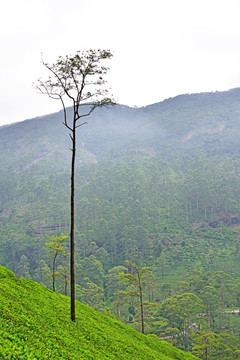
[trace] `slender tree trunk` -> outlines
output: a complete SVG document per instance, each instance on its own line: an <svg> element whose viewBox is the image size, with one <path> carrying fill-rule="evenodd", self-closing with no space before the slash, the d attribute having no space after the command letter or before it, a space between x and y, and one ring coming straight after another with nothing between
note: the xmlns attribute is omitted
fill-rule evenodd
<svg viewBox="0 0 240 360"><path fill-rule="evenodd" d="M143 299L142 288L140 276L139 271L138 274L138 282L139 292L140 306L141 318L142 332L144 335L144 318L143 303Z"/></svg>
<svg viewBox="0 0 240 360"><path fill-rule="evenodd" d="M143 304L143 298L142 293L142 289L140 286L140 300L141 316L142 332L144 335L144 319Z"/></svg>
<svg viewBox="0 0 240 360"><path fill-rule="evenodd" d="M121 314L120 311L120 305L118 302L117 306L117 310L118 318L120 319Z"/></svg>
<svg viewBox="0 0 240 360"><path fill-rule="evenodd" d="M65 277L65 296L67 296L67 277Z"/></svg>
<svg viewBox="0 0 240 360"><path fill-rule="evenodd" d="M71 215L70 236L70 272L71 294L71 320L75 322L75 283L74 264L74 188L75 183L74 181L75 171L75 167L76 145L76 123L74 118L72 137L72 153L71 174Z"/></svg>
<svg viewBox="0 0 240 360"><path fill-rule="evenodd" d="M55 293L55 267L57 254L55 254L54 257L53 262L52 277L52 282L53 290Z"/></svg>

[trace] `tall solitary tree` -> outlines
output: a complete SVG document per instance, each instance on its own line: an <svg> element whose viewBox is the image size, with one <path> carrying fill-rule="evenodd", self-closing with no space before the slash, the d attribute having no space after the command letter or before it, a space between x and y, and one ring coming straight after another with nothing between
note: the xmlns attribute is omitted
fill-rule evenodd
<svg viewBox="0 0 240 360"><path fill-rule="evenodd" d="M50 98L60 100L62 104L64 117L63 123L69 131L72 145L71 174L71 210L70 233L70 273L71 295L71 319L75 322L75 285L74 262L74 200L76 144L76 129L87 123L83 119L91 114L96 108L108 105L113 104L113 100L109 94L109 90L105 86L106 82L105 77L109 69L104 63L113 56L109 50L93 49L85 51L79 51L73 56L58 57L57 61L52 64L46 63L43 59L42 62L45 67L50 73L49 77L45 80L39 79L36 87L41 94L47 94ZM73 114L69 119L69 113L65 107L70 103L73 107Z"/></svg>

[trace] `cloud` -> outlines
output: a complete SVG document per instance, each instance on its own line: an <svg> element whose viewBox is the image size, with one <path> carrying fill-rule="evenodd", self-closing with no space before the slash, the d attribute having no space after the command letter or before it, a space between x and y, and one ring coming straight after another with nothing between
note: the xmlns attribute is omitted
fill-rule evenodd
<svg viewBox="0 0 240 360"><path fill-rule="evenodd" d="M1 102L0 119L2 123L17 121L55 111L61 108L60 104L36 94L31 83L45 72L40 62L42 52L45 60L52 62L59 56L73 53L77 50L92 48L109 48L115 53L110 65L109 82L118 101L123 104L142 106L165 99L182 93L223 90L236 86L240 83L239 68L239 51L240 23L238 19L240 7L239 0L167 0L127 0L116 1L108 0L50 0L8 0L1 6L2 20L0 27L2 53L0 71L2 82L0 89Z"/></svg>

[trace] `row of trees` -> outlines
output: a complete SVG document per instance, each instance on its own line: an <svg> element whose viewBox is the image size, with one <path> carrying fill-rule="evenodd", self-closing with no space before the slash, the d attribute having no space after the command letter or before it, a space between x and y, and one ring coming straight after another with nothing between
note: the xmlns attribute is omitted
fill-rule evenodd
<svg viewBox="0 0 240 360"><path fill-rule="evenodd" d="M206 271L223 270L231 274L237 274L239 270L237 259L240 247L237 229L240 217L238 209L225 211L225 201L217 213L205 221L205 217L193 217L192 222L185 215L185 198L180 201L183 195L181 191L183 185L187 180L183 172L178 171L169 165L168 174L164 173L164 166L160 167L162 162L134 163L128 166L121 164L103 168L96 166L84 169L76 178L76 263L93 254L101 263L106 273L113 266L124 265L124 261L128 259L135 263L145 263L159 268L159 275L165 276L173 266L177 269L181 262L187 271L195 268ZM15 266L22 255L27 256L30 266L30 273L34 277L34 271L38 266L37 261L45 256L43 246L50 231L67 233L70 222L67 203L69 181L66 173L38 181L33 177L20 177L14 185L13 199L3 206L1 221L1 262L16 272ZM236 162L228 173L228 179L234 182L229 193L234 195L234 201L238 204L237 182L235 178L238 168ZM206 177L206 182L214 187L220 180ZM218 204L225 196L220 190L215 199ZM198 208L201 213L201 191L199 190ZM230 195L227 198L229 204L234 202ZM194 181L198 183L197 175ZM215 168L221 165L216 163Z"/></svg>
<svg viewBox="0 0 240 360"><path fill-rule="evenodd" d="M98 165L82 168L81 172L77 171L76 178L76 207L77 213L82 210L87 210L83 214L82 224L89 218L90 223L97 218L104 216L105 208L103 202L110 207L119 206L130 208L134 204L138 213L132 211L126 214L126 219L134 219L138 216L142 221L142 213L147 211L154 219L157 225L162 218L176 220L177 218L182 222L192 222L209 220L214 220L223 214L230 215L234 212L238 213L239 209L240 190L237 182L239 171L239 161L228 159L221 160L217 157L209 159L200 154L193 159L184 161L180 160L168 165L162 161L146 160L141 162L133 161L129 164L110 162L105 165ZM38 179L30 174L19 177L12 175L10 186L5 192L6 184L6 174L0 176L1 190L0 194L2 206L10 204L17 197L21 206L28 205L35 211L35 203L48 205L55 218L60 215L60 221L64 221L64 215L62 207L66 205L69 181L67 174L62 173L56 176L52 175L47 179ZM56 214L55 206L61 204L60 209L62 214ZM65 215L69 222L69 210ZM153 210L150 214L150 206L153 206Z"/></svg>

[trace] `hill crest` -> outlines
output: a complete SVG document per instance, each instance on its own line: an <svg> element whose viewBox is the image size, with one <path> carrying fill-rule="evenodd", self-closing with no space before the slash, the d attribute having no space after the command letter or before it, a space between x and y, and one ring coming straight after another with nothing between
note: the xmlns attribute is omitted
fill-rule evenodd
<svg viewBox="0 0 240 360"><path fill-rule="evenodd" d="M119 158L129 158L136 155L141 158L147 156L169 160L176 157L176 152L179 157L188 157L194 155L198 150L204 151L208 155L234 155L239 153L240 147L239 143L240 129L239 117L240 113L240 87L229 91L221 92L181 95L141 108L131 108L122 104L107 108L96 109L88 119L88 124L82 127L78 134L78 149L77 162L92 164L102 161ZM43 116L6 126L0 128L0 164L2 168L10 168L18 172L27 171L36 165L45 167L46 163L53 162L54 166L47 166L54 171L66 170L69 163L70 153L69 149L71 145L67 130L62 123L62 110L56 113ZM69 114L71 118L72 109L68 108Z"/></svg>

